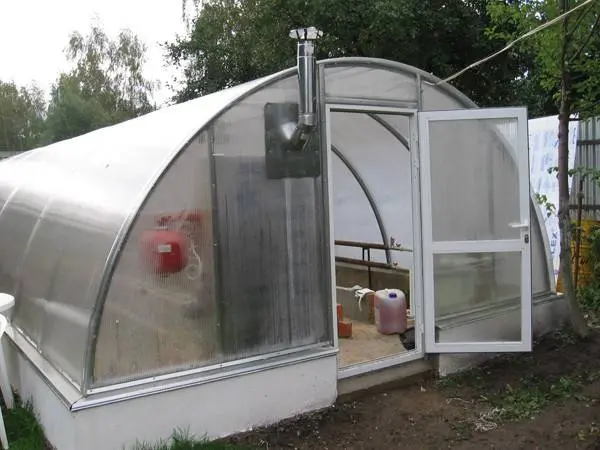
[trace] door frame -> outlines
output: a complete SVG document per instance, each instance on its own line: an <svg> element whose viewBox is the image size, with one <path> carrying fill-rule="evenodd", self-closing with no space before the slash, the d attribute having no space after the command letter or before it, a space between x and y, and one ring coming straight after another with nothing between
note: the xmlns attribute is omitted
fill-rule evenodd
<svg viewBox="0 0 600 450"><path fill-rule="evenodd" d="M333 187L335 180L332 173L331 126L333 112L360 113L375 113L404 116L409 118L410 135L408 139L411 158L411 177L413 236L413 267L410 279L411 291L411 307L415 321L415 349L399 355L392 355L337 369L338 379L343 379L379 370L396 366L412 361L425 358L423 307L423 269L420 178L420 164L418 114L418 110L404 107L330 103L325 103L325 140L328 187L329 232L330 250L332 331L334 347L339 355L339 340L337 335L336 306L337 301L336 278L334 221L333 210Z"/></svg>
<svg viewBox="0 0 600 450"><path fill-rule="evenodd" d="M509 108L490 108L419 112L418 119L421 163L423 170L421 190L422 198L423 261L425 348L426 353L474 353L531 351L532 341L531 242L530 188L527 108L511 107ZM511 151L518 173L519 222L507 225L520 230L519 238L490 240L439 242L434 242L432 231L432 199L429 127L429 122L448 122L462 120L485 120L517 119L517 147ZM473 253L490 253L519 252L521 256L521 293L520 312L521 332L519 341L496 341L436 342L436 333L434 273L434 254Z"/></svg>

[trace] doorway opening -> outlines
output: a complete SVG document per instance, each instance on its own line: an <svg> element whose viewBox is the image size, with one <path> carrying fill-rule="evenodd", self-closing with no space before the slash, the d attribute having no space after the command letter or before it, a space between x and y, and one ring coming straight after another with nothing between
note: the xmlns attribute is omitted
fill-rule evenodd
<svg viewBox="0 0 600 450"><path fill-rule="evenodd" d="M422 357L422 338L421 315L422 293L421 251L415 243L420 242L420 222L416 133L416 114L414 110L347 105L327 105L327 140L329 155L332 236L335 261L334 279L335 283L334 305L339 374L340 378L368 372Z"/></svg>

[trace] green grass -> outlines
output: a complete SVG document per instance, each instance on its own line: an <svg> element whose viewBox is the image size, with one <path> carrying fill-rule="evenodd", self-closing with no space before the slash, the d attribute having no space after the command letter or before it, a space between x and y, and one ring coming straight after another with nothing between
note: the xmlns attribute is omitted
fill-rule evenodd
<svg viewBox="0 0 600 450"><path fill-rule="evenodd" d="M229 444L218 442L211 442L204 438L202 439L197 439L186 432L177 429L169 440L152 444L148 443L139 443L134 446L132 450L253 450L253 447Z"/></svg>
<svg viewBox="0 0 600 450"><path fill-rule="evenodd" d="M19 397L15 395L15 407L11 410L7 410L2 402L1 407L8 438L10 450L47 450L51 448L46 441L42 428L38 422L33 408L30 402L24 404ZM220 442L210 442L205 439L196 439L188 433L179 430L174 432L170 439L156 443L139 443L131 450L253 450L252 447L228 444Z"/></svg>
<svg viewBox="0 0 600 450"><path fill-rule="evenodd" d="M23 404L17 395L15 398L15 407L11 410L7 410L2 404L2 413L6 429L10 450L44 450L49 448L46 441L42 428L38 422L32 406L30 403Z"/></svg>
<svg viewBox="0 0 600 450"><path fill-rule="evenodd" d="M496 418L505 421L516 421L535 417L547 407L555 402L572 399L584 399L580 394L583 385L582 380L578 377L563 377L551 382L533 376L521 379L520 384L516 387L507 386L504 390L488 399L492 405L497 409Z"/></svg>

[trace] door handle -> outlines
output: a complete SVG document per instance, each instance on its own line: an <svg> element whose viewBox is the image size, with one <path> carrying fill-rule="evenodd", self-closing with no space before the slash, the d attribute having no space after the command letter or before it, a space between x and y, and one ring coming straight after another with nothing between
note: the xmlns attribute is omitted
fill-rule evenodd
<svg viewBox="0 0 600 450"><path fill-rule="evenodd" d="M510 227L514 229L524 230L528 230L529 228L529 224L527 221L522 223L516 222L510 223L509 226Z"/></svg>

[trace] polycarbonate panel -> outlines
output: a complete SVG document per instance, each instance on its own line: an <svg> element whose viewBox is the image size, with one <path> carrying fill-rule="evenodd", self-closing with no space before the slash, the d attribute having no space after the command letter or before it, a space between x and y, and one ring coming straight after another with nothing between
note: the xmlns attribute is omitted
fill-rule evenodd
<svg viewBox="0 0 600 450"><path fill-rule="evenodd" d="M521 281L521 265L522 257L520 252L502 252L500 253L462 253L440 254L434 255L434 282L436 326L440 326L454 315L464 312L474 313L479 309L485 310L497 306L503 308L514 307L518 312L514 321L511 325L512 331L517 330L511 340L520 341L521 337L520 329ZM460 342L500 341L511 338L501 335L502 327L498 330L493 327L460 336ZM448 341L457 342L457 336L447 336ZM441 342L436 336L436 342Z"/></svg>
<svg viewBox="0 0 600 450"><path fill-rule="evenodd" d="M38 217L44 207L47 200L39 190L35 188L29 191L20 189L24 184L39 181L41 173L39 165L29 164L26 173L22 172L23 164L16 164L13 160L9 159L0 164L0 191L2 206L0 213L0 283L3 292L14 294L18 284L18 267L24 251L27 246L30 235L35 226ZM7 239L8 235L12 239Z"/></svg>
<svg viewBox="0 0 600 450"><path fill-rule="evenodd" d="M549 273L548 264L547 248L542 237L542 232L535 209L537 207L532 201L530 215L532 223L530 228L531 246L532 283L532 292L534 296L541 293L547 293L551 291L550 277Z"/></svg>
<svg viewBox="0 0 600 450"><path fill-rule="evenodd" d="M509 125L516 124L516 120L484 119L486 120L460 120L429 122L431 157L431 189L433 241L465 241L511 239L520 239L520 231L508 225L520 222L519 201L519 182L516 161L517 143L516 134Z"/></svg>
<svg viewBox="0 0 600 450"><path fill-rule="evenodd" d="M450 94L447 90L439 88L428 81L422 81L421 86L422 87L421 94L421 111L436 111L461 109L475 107L475 105L466 105L462 100L457 98Z"/></svg>
<svg viewBox="0 0 600 450"><path fill-rule="evenodd" d="M364 192L354 176L346 166L334 153L332 159L332 178L329 183L333 199L333 209L332 218L334 226L334 240L341 240L359 242L382 243L381 233L372 208ZM361 248L342 246L335 246L335 256L357 259L361 260L363 257ZM385 262L385 256L382 251L372 250L371 255L372 260Z"/></svg>
<svg viewBox="0 0 600 450"><path fill-rule="evenodd" d="M336 97L364 98L412 102L416 102L418 89L416 81L416 75L369 66L335 66L326 68L325 73L326 93L327 97Z"/></svg>
<svg viewBox="0 0 600 450"><path fill-rule="evenodd" d="M375 117L365 113L333 111L331 115L331 141L358 172L372 195L385 227L390 238L407 250L413 250L412 198L411 153L405 144L410 140L409 130L409 117L389 114L379 114ZM381 233L379 227L371 223L372 211L363 207L361 200L354 200L354 220L335 220L336 239L346 239L343 235L359 235L362 242L375 243L382 243ZM411 269L413 265L413 257L410 251L391 251L392 261L401 268ZM372 252L371 259L378 262L386 262L384 252ZM334 193L342 190L333 176ZM395 136L388 128L396 131L404 139L404 143ZM338 246L337 253L342 249Z"/></svg>
<svg viewBox="0 0 600 450"><path fill-rule="evenodd" d="M216 329L213 281L213 254L210 164L206 134L204 133L190 144L167 171L138 215L115 269L104 307L95 357L94 385L102 385L177 370L201 366L216 360ZM170 244L173 257L153 253ZM179 242L182 252L177 254Z"/></svg>
<svg viewBox="0 0 600 450"><path fill-rule="evenodd" d="M270 179L266 178L264 111L266 102L296 102L298 93L296 79L289 79L254 94L226 113L215 124L216 131L214 148L216 177L217 243L218 305L221 352L224 360L232 360L329 341L330 317L330 295L326 288L330 271L329 262L325 257L325 225L322 210L321 178Z"/></svg>
<svg viewBox="0 0 600 450"><path fill-rule="evenodd" d="M195 133L217 114L247 92L268 81L268 77L167 108L77 137L34 150L0 163L0 203L3 207L0 213L0 291L15 294L16 303L13 319L16 326L28 335L52 364L65 373L78 385L82 384L88 344L90 318L97 302L103 270L118 236L130 217L135 214L156 177Z"/></svg>

